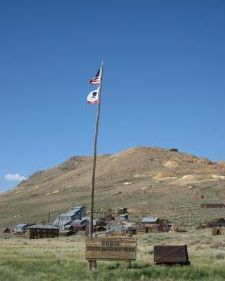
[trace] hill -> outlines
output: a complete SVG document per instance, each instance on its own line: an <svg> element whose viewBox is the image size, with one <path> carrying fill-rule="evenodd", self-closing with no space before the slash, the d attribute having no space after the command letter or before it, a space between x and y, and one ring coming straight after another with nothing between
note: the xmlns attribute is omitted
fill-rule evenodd
<svg viewBox="0 0 225 281"><path fill-rule="evenodd" d="M204 209L199 206L203 203L225 203L225 163L215 163L209 160L184 153L158 148L135 147L112 155L102 155L97 158L97 165L95 203L96 208L109 208L128 207L132 219L139 220L142 215L154 215L172 220L176 223L188 225L195 225L218 216L224 216L224 209ZM21 183L13 190L0 194L0 227L13 226L17 223L48 221L49 211L52 219L58 213L67 210L72 206L82 204L89 207L90 201L92 157L76 156L51 169L37 172Z"/></svg>

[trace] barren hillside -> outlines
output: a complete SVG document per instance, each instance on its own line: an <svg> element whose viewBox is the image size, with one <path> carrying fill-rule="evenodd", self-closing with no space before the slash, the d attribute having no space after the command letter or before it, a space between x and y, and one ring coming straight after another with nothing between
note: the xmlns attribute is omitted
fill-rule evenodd
<svg viewBox="0 0 225 281"><path fill-rule="evenodd" d="M96 208L122 207L128 207L132 219L137 220L143 215L148 214L166 218L185 225L195 225L209 219L220 216L225 216L225 209L204 209L199 206L203 203L225 203L225 163L214 163L209 160L196 157L188 154L157 148L136 147L113 155L102 155L97 158L96 197ZM65 211L73 205L83 204L88 207L90 202L90 189L92 161L91 157L80 157L76 156L49 170L36 172L28 180L24 181L16 188L6 193L0 194L0 227L12 226L18 223L47 221L49 212L52 218L59 212Z"/></svg>

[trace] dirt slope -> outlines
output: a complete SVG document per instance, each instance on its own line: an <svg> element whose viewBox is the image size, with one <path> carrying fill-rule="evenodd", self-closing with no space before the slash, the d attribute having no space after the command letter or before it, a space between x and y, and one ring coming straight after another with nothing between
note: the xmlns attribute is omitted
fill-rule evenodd
<svg viewBox="0 0 225 281"><path fill-rule="evenodd" d="M225 203L225 163L214 163L207 159L198 158L188 154L157 148L136 147L113 155L103 155L98 157L97 162L96 195L96 207L103 208L124 206L130 208L131 218L138 220L143 214L155 215L172 220L180 224L195 225L209 219L219 216L225 216L225 209L203 209L199 207L203 203ZM37 172L14 189L6 193L0 194L0 227L12 226L18 223L47 221L49 212L52 220L57 213L67 210L72 205L84 204L89 208L90 198L90 188L92 161L91 157L73 157L65 162L49 170Z"/></svg>

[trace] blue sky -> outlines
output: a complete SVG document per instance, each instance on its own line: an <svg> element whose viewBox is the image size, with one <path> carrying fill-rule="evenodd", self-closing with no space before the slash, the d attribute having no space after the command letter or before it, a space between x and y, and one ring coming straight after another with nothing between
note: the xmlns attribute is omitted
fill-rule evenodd
<svg viewBox="0 0 225 281"><path fill-rule="evenodd" d="M216 160L225 160L225 131L224 127L225 115L225 0L115 0L111 1L99 0L66 1L52 0L32 1L28 0L0 1L0 126L1 130L0 147L0 192L16 185L23 177L27 177L36 171L52 167L75 155L91 155L95 116L95 106L86 104L86 96L92 88L87 81L95 74L102 60L105 66L103 86L102 107L98 148L98 153L111 153L138 145L162 147L166 148L175 147L182 151Z"/></svg>

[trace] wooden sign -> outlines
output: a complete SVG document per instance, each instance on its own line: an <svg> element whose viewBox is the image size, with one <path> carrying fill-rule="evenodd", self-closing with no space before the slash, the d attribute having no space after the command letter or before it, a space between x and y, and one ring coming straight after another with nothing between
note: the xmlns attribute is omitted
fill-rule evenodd
<svg viewBox="0 0 225 281"><path fill-rule="evenodd" d="M221 203L208 203L206 204L201 204L201 207L204 208L225 208L225 204Z"/></svg>
<svg viewBox="0 0 225 281"><path fill-rule="evenodd" d="M89 260L123 260L127 261L136 260L136 252L137 242L135 238L125 237L108 237L104 238L100 237L87 237L86 240L86 259Z"/></svg>

